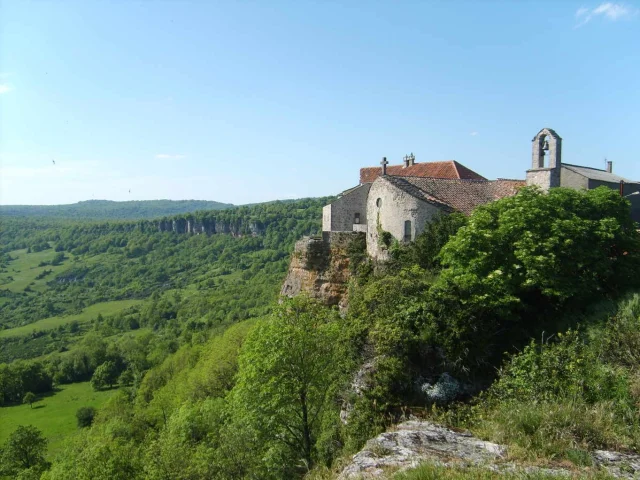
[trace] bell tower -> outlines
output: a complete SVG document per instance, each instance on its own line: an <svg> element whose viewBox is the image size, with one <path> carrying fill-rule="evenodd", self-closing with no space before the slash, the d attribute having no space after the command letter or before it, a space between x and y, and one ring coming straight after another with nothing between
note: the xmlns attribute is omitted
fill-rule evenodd
<svg viewBox="0 0 640 480"><path fill-rule="evenodd" d="M532 165L531 169L527 171L526 178L527 186L536 185L540 187L543 191L547 191L551 188L560 186L561 157L562 141L561 137L553 130L548 128L544 128L532 139Z"/></svg>

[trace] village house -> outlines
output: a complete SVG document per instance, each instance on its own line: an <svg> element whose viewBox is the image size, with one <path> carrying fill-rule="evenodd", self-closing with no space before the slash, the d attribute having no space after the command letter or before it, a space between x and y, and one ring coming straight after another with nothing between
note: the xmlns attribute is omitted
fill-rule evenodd
<svg viewBox="0 0 640 480"><path fill-rule="evenodd" d="M373 258L383 260L388 257L388 251L379 236L387 232L400 242L409 242L415 239L435 216L456 211L469 214L478 206L498 199L514 195L525 185L536 185L545 191L558 186L580 189L592 189L603 185L617 190L631 201L635 220L640 222L640 183L614 174L612 170L612 162L608 162L605 170L561 163L562 139L553 129L544 128L532 140L532 166L526 173L526 180L499 179L489 180L454 160L448 161L417 163L413 154L405 156L401 165L389 165L387 159L383 158L380 167L367 167L360 170L360 184L340 194L338 199L323 208L323 232L362 232L366 234L367 252Z"/></svg>

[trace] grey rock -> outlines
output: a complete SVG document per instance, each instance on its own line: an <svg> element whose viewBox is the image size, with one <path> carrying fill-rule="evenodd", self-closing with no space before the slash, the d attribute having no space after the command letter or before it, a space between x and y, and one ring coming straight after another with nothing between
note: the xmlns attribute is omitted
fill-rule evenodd
<svg viewBox="0 0 640 480"><path fill-rule="evenodd" d="M591 454L595 464L608 471L608 473L617 478L633 479L640 478L640 455L635 454L623 453L612 451L596 450Z"/></svg>
<svg viewBox="0 0 640 480"><path fill-rule="evenodd" d="M414 467L426 461L434 461L445 465L452 459L471 465L483 464L503 458L506 451L504 447L497 444L476 439L469 432L457 432L432 423L412 420L397 425L393 431L386 432L367 442L363 450L354 456L351 463L340 473L340 479L381 477L388 470L401 470Z"/></svg>
<svg viewBox="0 0 640 480"><path fill-rule="evenodd" d="M385 356L377 356L363 364L360 368L354 375L350 388L350 392L354 393L358 397L362 396L366 391L370 389L372 385L370 383L372 375L376 372L378 362ZM353 405L349 401L345 401L340 412L340 419L343 424L347 424L351 413L353 409Z"/></svg>
<svg viewBox="0 0 640 480"><path fill-rule="evenodd" d="M448 403L453 400L464 391L463 390L461 384L456 379L446 372L439 376L439 378L437 382L433 384L429 383L425 383L421 385L420 389L427 401L440 404Z"/></svg>
<svg viewBox="0 0 640 480"><path fill-rule="evenodd" d="M542 473L566 477L570 476L573 472L560 468L546 468L521 465L505 460L507 450L505 446L477 439L468 431L456 431L425 421L411 420L398 424L393 430L383 433L368 441L364 448L354 456L349 464L343 469L338 478L342 480L355 479L387 478L388 474L416 467L423 463L431 463L443 466L478 466L501 472L513 472ZM591 453L593 464L616 478L631 479L640 478L640 455L610 451L597 450Z"/></svg>

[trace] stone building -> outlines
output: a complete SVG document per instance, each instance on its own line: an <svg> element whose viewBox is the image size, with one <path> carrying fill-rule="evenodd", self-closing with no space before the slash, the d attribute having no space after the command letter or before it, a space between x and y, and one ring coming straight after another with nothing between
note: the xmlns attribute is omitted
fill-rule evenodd
<svg viewBox="0 0 640 480"><path fill-rule="evenodd" d="M477 206L503 197L513 195L526 183L522 180L500 180L490 181L456 161L416 163L414 155L405 156L403 165L389 166L387 160L383 159L381 168L369 167L360 169L360 185L342 193L337 200L323 208L323 232L342 232L351 231L366 233L367 252L373 258L384 260L388 257L388 246L380 236L387 232L400 242L411 242L435 216L460 211L468 214Z"/></svg>
<svg viewBox="0 0 640 480"><path fill-rule="evenodd" d="M631 180L613 173L613 162L607 161L605 170L591 167L562 163L561 159L562 149L562 138L553 130L545 127L532 139L532 168L526 172L526 185L536 185L546 191L550 188L561 186L569 188L590 190L603 186L619 191L621 196L628 198L632 206L632 217L636 222L640 222L640 182Z"/></svg>
<svg viewBox="0 0 640 480"><path fill-rule="evenodd" d="M456 211L468 214L478 206L498 199L514 195L525 185L536 185L546 191L550 188L561 186L590 189L603 185L618 190L632 201L635 220L640 221L640 193L640 183L613 174L611 161L606 170L561 163L562 139L554 130L545 127L532 140L532 168L526 172L526 180L488 180L474 171L455 161L417 163L413 154L404 157L403 164L390 166L384 157L380 167L369 167L360 169L360 185L341 193L337 200L323 208L323 231L328 239L328 232L362 232L366 234L367 252L373 258L383 260L388 257L388 234L400 242L409 242L415 239L435 216Z"/></svg>

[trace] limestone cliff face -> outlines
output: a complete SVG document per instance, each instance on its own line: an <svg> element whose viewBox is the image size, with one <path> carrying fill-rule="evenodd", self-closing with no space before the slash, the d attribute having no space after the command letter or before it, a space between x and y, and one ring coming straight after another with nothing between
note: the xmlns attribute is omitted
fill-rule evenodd
<svg viewBox="0 0 640 480"><path fill-rule="evenodd" d="M250 235L255 236L263 234L266 228L258 221L247 222L240 219L233 221L217 220L213 218L201 220L187 217L183 218L161 220L156 222L158 231L163 232L168 232L192 234L229 234L233 236L241 236Z"/></svg>
<svg viewBox="0 0 640 480"><path fill-rule="evenodd" d="M349 244L359 240L364 241L364 233L354 232L325 232L324 238L312 237L305 237L296 243L292 257L289 271L281 290L282 295L292 297L301 293L305 293L329 306L338 306L341 311L346 309L348 300L347 295L350 276L350 259L348 253Z"/></svg>

